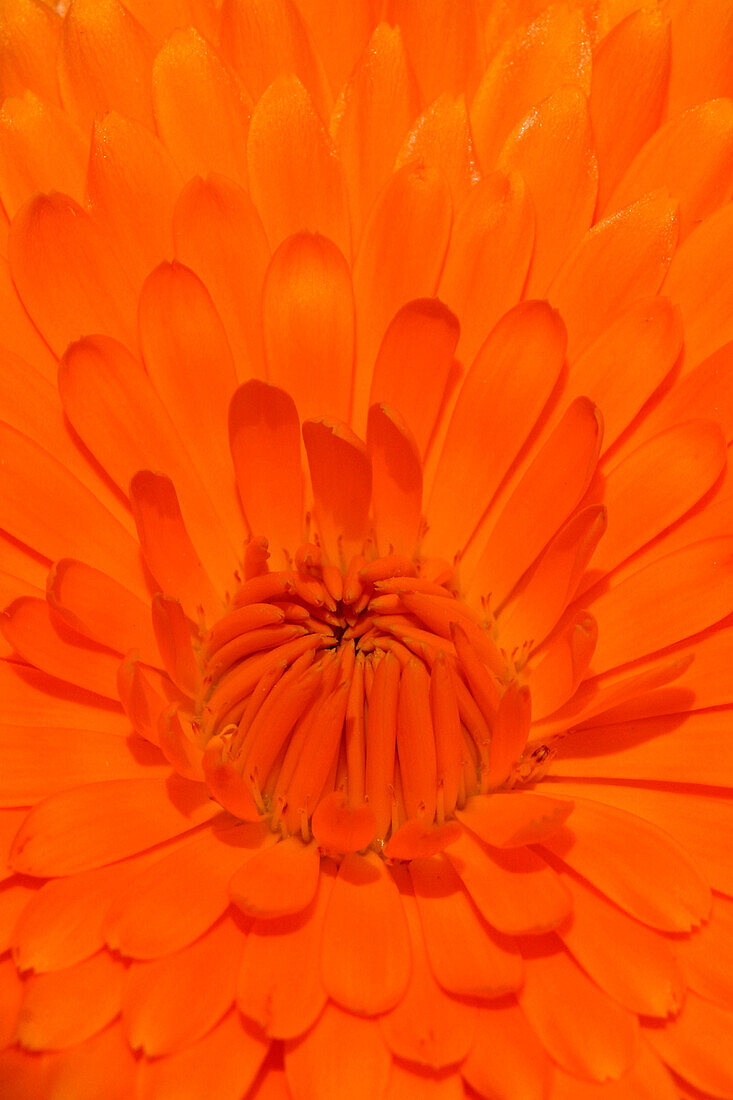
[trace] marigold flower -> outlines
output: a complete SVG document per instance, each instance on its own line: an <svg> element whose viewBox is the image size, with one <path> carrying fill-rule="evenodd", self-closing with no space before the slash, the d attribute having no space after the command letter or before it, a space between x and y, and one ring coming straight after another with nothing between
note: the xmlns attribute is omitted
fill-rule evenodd
<svg viewBox="0 0 733 1100"><path fill-rule="evenodd" d="M733 542L727 451L733 428L733 18L728 1L505 3L484 0L90 0L0 0L0 194L4 244L0 270L0 591L3 595L0 748L0 1093L11 1100L424 1100L655 1100L733 1098L733 763L731 657Z"/></svg>

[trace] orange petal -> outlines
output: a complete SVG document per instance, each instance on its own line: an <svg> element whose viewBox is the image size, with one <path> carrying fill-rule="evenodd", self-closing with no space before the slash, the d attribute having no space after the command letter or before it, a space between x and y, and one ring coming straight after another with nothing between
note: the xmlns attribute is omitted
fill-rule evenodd
<svg viewBox="0 0 733 1100"><path fill-rule="evenodd" d="M596 224L581 240L550 286L548 297L559 310L568 328L568 358L572 362L610 325L639 298L655 294L663 280L676 246L678 234L677 202L665 192L658 191L643 197L623 211ZM592 284L596 293L589 291Z"/></svg>
<svg viewBox="0 0 733 1100"><path fill-rule="evenodd" d="M522 586L518 594L500 616L500 633L503 646L510 653L515 646L527 645L529 649L541 643L556 624L572 598L606 528L606 510L601 506L583 508L573 516L551 541L526 585Z"/></svg>
<svg viewBox="0 0 733 1100"><path fill-rule="evenodd" d="M410 970L410 942L401 899L385 863L373 854L363 856L353 852L342 860L326 913L321 951L321 976L326 991L337 1003L353 1012L367 1016L377 1015L395 1006L406 991Z"/></svg>
<svg viewBox="0 0 733 1100"><path fill-rule="evenodd" d="M29 88L51 102L57 102L58 94L55 61L63 21L54 9L33 0L5 0L0 11L0 39L2 43L2 79L0 83L0 95L4 98L9 95L21 94Z"/></svg>
<svg viewBox="0 0 733 1100"><path fill-rule="evenodd" d="M675 944L676 953L688 986L707 1000L731 1010L733 1006L733 969L731 956L733 952L733 900L714 895L711 919L695 932L694 936L684 938Z"/></svg>
<svg viewBox="0 0 733 1100"><path fill-rule="evenodd" d="M173 1053L201 1038L222 1018L233 1002L236 974L246 936L230 917L226 917L208 932L189 946L178 952L149 963L132 963L126 974L122 1000L123 1025L132 1049L142 1049L147 1057Z"/></svg>
<svg viewBox="0 0 733 1100"><path fill-rule="evenodd" d="M107 649L95 645L68 627L60 617L54 613L45 601L21 596L5 611L2 626L3 635L21 657L49 674L110 699L116 699L118 655Z"/></svg>
<svg viewBox="0 0 733 1100"><path fill-rule="evenodd" d="M107 241L90 216L71 199L61 194L35 195L18 213L11 224L8 249L12 275L22 301L35 324L55 353L59 356L71 341L86 332L103 333L113 336L129 346L135 343L134 311L135 305L132 288L110 249Z"/></svg>
<svg viewBox="0 0 733 1100"><path fill-rule="evenodd" d="M319 59L314 55L307 30L294 0L269 0L264 4L254 0L223 0L221 7L220 39L225 56L233 65L253 99L257 100L273 82L283 74L294 74L309 92L321 117L327 119L330 108L330 97Z"/></svg>
<svg viewBox="0 0 733 1100"><path fill-rule="evenodd" d="M368 803L350 803L342 791L333 791L322 799L313 814L311 828L315 840L322 849L343 853L354 852L367 848L376 831L376 820L374 812ZM359 701L363 700L363 694Z"/></svg>
<svg viewBox="0 0 733 1100"><path fill-rule="evenodd" d="M684 325L685 347L684 372L691 370L719 347L733 339L733 279L725 259L733 245L733 203L730 203L709 217L689 235L674 257L664 287L664 293L680 308Z"/></svg>
<svg viewBox="0 0 733 1100"><path fill-rule="evenodd" d="M696 908L696 923L709 916L710 900L705 878L714 889L733 897L733 885L727 840L731 826L732 809L730 797L692 793L685 789L678 790L601 782L588 784L553 780L553 785L557 784L558 793L584 796L590 801L600 799L614 816L638 814L668 843L678 845L678 855L685 853L685 862L690 866L694 865L694 880L681 872L677 892L683 894L682 903ZM696 895L691 891L696 881L698 885Z"/></svg>
<svg viewBox="0 0 733 1100"><path fill-rule="evenodd" d="M49 881L33 896L15 927L12 945L16 964L22 970L32 969L39 973L54 971L75 965L99 951L105 944L104 926L107 912L112 901L152 858L150 852L112 865Z"/></svg>
<svg viewBox="0 0 733 1100"><path fill-rule="evenodd" d="M15 928L25 908L35 895L38 884L27 885L20 876L15 875L5 882L0 892L0 951L4 954L11 945Z"/></svg>
<svg viewBox="0 0 733 1100"><path fill-rule="evenodd" d="M558 930L558 935L579 964L604 992L633 1013L664 1018L679 1011L685 997L685 984L670 943L662 936L629 917L581 880L564 873L560 879L572 898L572 919L567 926Z"/></svg>
<svg viewBox="0 0 733 1100"><path fill-rule="evenodd" d="M301 233L285 240L273 256L265 279L262 308L268 379L292 394L302 419L324 414L348 421L350 413L354 348L354 306L350 269L340 250L327 238L314 234Z"/></svg>
<svg viewBox="0 0 733 1100"><path fill-rule="evenodd" d="M680 1083L673 1078L643 1038L638 1045L637 1055L626 1071L619 1079L601 1084L588 1081L566 1073L560 1067L555 1068L552 1089L552 1100L587 1100L600 1097L610 1100L677 1100L688 1095L680 1091ZM699 1100L697 1093L692 1100Z"/></svg>
<svg viewBox="0 0 733 1100"><path fill-rule="evenodd" d="M625 911L650 926L665 931L687 931L707 916L710 909L710 890L694 864L672 838L641 817L581 797L576 803L567 825L561 830L542 841L543 846L559 857ZM578 783L557 785L552 788L572 796L578 789Z"/></svg>
<svg viewBox="0 0 733 1100"><path fill-rule="evenodd" d="M608 530L593 560L593 571L608 572L657 536L698 502L715 483L726 462L725 439L717 424L710 420L689 420L653 437L613 468L605 477L600 491L609 516Z"/></svg>
<svg viewBox="0 0 733 1100"><path fill-rule="evenodd" d="M277 920L255 921L248 935L237 984L237 1003L242 1013L263 1029L267 1035L280 1039L296 1038L308 1030L319 1016L327 1000L320 973L320 951L324 919L334 879L334 867L324 863L320 876L317 895L306 910L294 917Z"/></svg>
<svg viewBox="0 0 733 1100"><path fill-rule="evenodd" d="M534 241L534 212L527 188L519 173L496 171L476 185L458 210L452 230L451 241L438 292L461 319L461 332L458 353L464 364L472 362L485 339L499 320L521 297L531 259Z"/></svg>
<svg viewBox="0 0 733 1100"><path fill-rule="evenodd" d="M248 916L270 919L299 914L310 905L318 888L319 874L319 854L315 844L305 844L297 837L289 837L272 846L268 846L258 853L233 875L229 884L229 893L234 905Z"/></svg>
<svg viewBox="0 0 733 1100"><path fill-rule="evenodd" d="M468 831L464 830L459 839L448 848L446 854L472 899L484 918L493 928L507 935L539 934L555 928L565 920L571 911L571 898L561 880L545 861L528 848L515 848L489 851Z"/></svg>
<svg viewBox="0 0 733 1100"><path fill-rule="evenodd" d="M478 1011L475 1040L468 1057L461 1067L461 1074L469 1085L484 1097L496 1097L500 1100L510 1100L514 1097L538 1098L547 1094L548 1082L553 1071L549 1060L534 1031L519 1007L515 1003L499 1007L483 1006ZM498 1057L487 1057L489 1051L502 1052Z"/></svg>
<svg viewBox="0 0 733 1100"><path fill-rule="evenodd" d="M714 538L701 541L663 557L614 585L590 604L590 610L598 622L599 638L592 664L594 674L602 672L659 650L694 634L719 621L729 613L731 604L731 574L733 538Z"/></svg>
<svg viewBox="0 0 733 1100"><path fill-rule="evenodd" d="M107 952L103 951L76 966L50 974L30 975L25 984L18 1029L18 1040L25 1049L35 1050L62 1049L74 1046L96 1034L117 1016L120 1009L124 971L120 962Z"/></svg>
<svg viewBox="0 0 733 1100"><path fill-rule="evenodd" d="M733 759L728 738L718 711L694 711L686 716L672 714L616 724L611 716L587 729L570 734L558 747L558 754L551 766L551 773L555 775L705 784L724 787L733 785ZM689 759L686 749L692 741L695 745L695 755Z"/></svg>
<svg viewBox="0 0 733 1100"><path fill-rule="evenodd" d="M430 526L424 541L424 551L450 559L468 541L490 502L503 477L534 425L558 377L564 356L564 328L558 315L544 302L521 303L502 319L487 339L472 366L461 389L441 450L427 511ZM486 439L492 439L492 462L485 462ZM474 585L483 588L480 577Z"/></svg>
<svg viewBox="0 0 733 1100"><path fill-rule="evenodd" d="M66 558L55 563L47 580L47 599L53 609L70 627L93 641L122 653L134 648L138 649L143 660L151 665L159 665L160 657L151 622L149 605L109 576L80 562Z"/></svg>
<svg viewBox="0 0 733 1100"><path fill-rule="evenodd" d="M355 245L358 241L377 197L393 172L395 160L409 128L417 112L417 95L399 27L381 23L374 32L336 106L331 126L337 151L343 165Z"/></svg>
<svg viewBox="0 0 733 1100"><path fill-rule="evenodd" d="M357 363L352 421L359 432L365 424L373 364L389 323L400 308L412 299L431 296L435 293L450 234L451 202L448 186L440 172L419 160L410 162L394 174L377 200L368 219L354 267L354 289L359 325L357 329ZM394 264L394 242L398 235L400 240L400 264Z"/></svg>
<svg viewBox="0 0 733 1100"><path fill-rule="evenodd" d="M239 387L232 399L229 414L230 445L241 502L251 533L267 536L273 554L280 555L284 549L292 553L300 543L303 523L302 480L298 413L290 394L255 379Z"/></svg>
<svg viewBox="0 0 733 1100"><path fill-rule="evenodd" d="M362 544L368 533L368 514L370 502L372 477L371 464L366 447L346 426L336 421L324 418L303 423L303 434L313 486L316 519L321 537L334 562L338 562L340 553L348 560L354 553L360 552Z"/></svg>
<svg viewBox="0 0 733 1100"><path fill-rule="evenodd" d="M264 376L264 356L261 326L261 304L262 288L269 257L267 239L256 209L247 193L223 176L211 175L205 180L194 178L182 191L173 215L173 229L176 257L198 274L207 288L224 325L239 379Z"/></svg>
<svg viewBox="0 0 733 1100"><path fill-rule="evenodd" d="M331 142L306 90L294 75L281 76L265 91L254 110L249 131L247 154L251 195L259 211L273 251L287 236L302 231L316 231L331 239L347 257L351 255L350 234L342 172Z"/></svg>
<svg viewBox="0 0 733 1100"><path fill-rule="evenodd" d="M610 215L659 187L666 187L680 203L680 235L683 239L694 227L730 197L732 188L730 182L733 169L733 103L727 99L718 99L691 109L681 116L666 123L642 147L611 196L605 211ZM696 148L696 157L690 158L685 152L690 148Z"/></svg>
<svg viewBox="0 0 733 1100"><path fill-rule="evenodd" d="M153 65L153 104L158 133L186 180L197 175L204 177L211 171L219 172L246 187L247 176L246 148L251 102L234 76L222 62L207 41L192 27L176 29L158 54Z"/></svg>
<svg viewBox="0 0 733 1100"><path fill-rule="evenodd" d="M236 1011L231 1011L202 1038L176 1053L152 1060L142 1059L136 1084L140 1100L154 1100L162 1096L179 1097L183 1100L199 1100L207 1096L216 1096L218 1100L240 1100L244 1090L248 1090L255 1080L259 1069L267 1053L269 1043L258 1033L244 1023Z"/></svg>
<svg viewBox="0 0 733 1100"><path fill-rule="evenodd" d="M162 264L147 279L141 291L138 314L140 342L146 366L156 391L165 405L234 546L239 547L243 533L236 510L235 490L226 434L229 403L237 382L233 360L222 324L207 290L195 274L180 263ZM223 552L214 570L216 580L228 578L234 567L233 555Z"/></svg>
<svg viewBox="0 0 733 1100"><path fill-rule="evenodd" d="M686 108L716 96L729 96L733 94L733 82L729 61L733 40L733 29L726 0L702 0L692 3L681 1L672 6L673 22L672 31L673 43L672 66L669 91L669 113L672 118Z"/></svg>
<svg viewBox="0 0 733 1100"><path fill-rule="evenodd" d="M81 203L84 197L84 184L88 147L65 114L56 107L39 99L29 91L20 98L6 98L0 111L0 198L6 213L11 220L18 210L35 192L55 189L65 192Z"/></svg>
<svg viewBox="0 0 733 1100"><path fill-rule="evenodd" d="M1 497L4 529L47 559L57 559L67 554L77 557L112 575L136 593L147 592L140 568L139 553L135 541L88 488L76 479L61 463L25 436L4 425L0 429L0 442L4 472ZM42 510L32 507L32 501L39 499L39 492L46 503Z"/></svg>
<svg viewBox="0 0 733 1100"><path fill-rule="evenodd" d="M0 964L0 981L2 981L2 997L0 1001L0 1050L4 1051L15 1043L19 1011L23 995L23 983L18 973L13 959L9 955ZM7 1088L7 1078L3 1077L4 1084Z"/></svg>
<svg viewBox="0 0 733 1100"><path fill-rule="evenodd" d="M170 779L122 779L90 784L52 796L31 810L16 837L11 856L13 865L20 873L44 876L66 875L104 865L129 856L184 833L213 817L219 808L210 802L204 786L174 777Z"/></svg>
<svg viewBox="0 0 733 1100"><path fill-rule="evenodd" d="M342 1095L345 1089L351 1100L370 1100L384 1094L390 1071L391 1060L376 1021L362 1019L329 1003L313 1028L302 1038L288 1044L285 1051L285 1069L291 1092L301 1100L321 1100Z"/></svg>
<svg viewBox="0 0 733 1100"><path fill-rule="evenodd" d="M487 844L497 848L521 847L541 841L545 837L560 828L572 810L572 802L521 790L514 792L496 792L488 796L476 796L469 799L463 808L455 813L461 822Z"/></svg>
<svg viewBox="0 0 733 1100"><path fill-rule="evenodd" d="M218 618L221 611L221 602L191 542L182 518L174 486L167 477L143 470L133 476L130 487L131 504L145 561L153 576L164 592L180 600L190 618L197 622L201 610L212 619Z"/></svg>
<svg viewBox="0 0 733 1100"><path fill-rule="evenodd" d="M137 1063L124 1037L120 1023L113 1023L110 1027L83 1043L48 1057L50 1073L50 1087L61 1096L83 1096L89 1100L125 1100L135 1089Z"/></svg>
<svg viewBox="0 0 733 1100"><path fill-rule="evenodd" d="M111 110L117 110L134 120L152 126L150 75L153 50L149 37L134 17L116 0L76 0L64 20L58 67L58 80L63 105L72 117L82 128L87 129L93 120L101 118Z"/></svg>
<svg viewBox="0 0 733 1100"><path fill-rule="evenodd" d="M74 730L61 727L50 729L2 725L0 729L0 743L4 764L0 785L0 806L30 805L63 790L106 779L112 774L119 779L164 776L169 771L155 750L146 752L138 743L112 735L88 730Z"/></svg>
<svg viewBox="0 0 733 1100"><path fill-rule="evenodd" d="M424 457L431 441L437 417L443 403L451 374L454 354L459 334L459 325L457 317L437 299L427 298L407 303L397 312L386 330L374 364L369 401L370 406L381 403L398 411L414 434L420 453Z"/></svg>
<svg viewBox="0 0 733 1100"><path fill-rule="evenodd" d="M586 398L578 398L569 406L562 419L524 475L502 510L485 546L477 568L481 576L490 579L492 602L500 607L522 575L578 504L589 485L599 456L603 431L602 417L598 408Z"/></svg>
<svg viewBox="0 0 733 1100"><path fill-rule="evenodd" d="M55 381L57 366L57 359L31 320L21 300L13 281L7 259L0 257L0 307L3 317L3 342L4 348L31 363L51 382Z"/></svg>
<svg viewBox="0 0 733 1100"><path fill-rule="evenodd" d="M105 917L105 936L110 947L124 956L140 959L152 959L180 950L204 934L229 906L228 882L233 872L254 855L267 836L260 825L241 825L234 828L215 830L207 829L186 840L173 851L156 860L133 877L118 894Z"/></svg>
<svg viewBox="0 0 733 1100"><path fill-rule="evenodd" d="M415 549L421 520L422 500L422 469L417 445L409 430L398 414L383 404L371 406L368 417L367 442L373 473L372 499L378 548L384 553L396 553L411 558Z"/></svg>
<svg viewBox="0 0 733 1100"><path fill-rule="evenodd" d="M646 1037L653 1048L667 1065L686 1080L705 1092L721 1096L733 1096L733 1074L728 1053L729 1038L733 1024L733 1012L713 1004L689 991L684 1006L679 1016L660 1027L649 1026L645 1030Z"/></svg>
<svg viewBox="0 0 733 1100"><path fill-rule="evenodd" d="M547 937L543 955L541 943L525 961L525 983L518 995L520 1005L534 1031L554 1060L571 1073L598 1081L618 1078L634 1059L638 1041L638 1026L636 1018L611 1000L591 981L559 946L553 935Z"/></svg>
<svg viewBox="0 0 733 1100"><path fill-rule="evenodd" d="M430 968L416 902L403 871L399 881L401 901L409 929L411 962L410 980L404 996L396 1006L380 1020L382 1034L392 1053L398 1057L434 1069L439 1069L459 1063L466 1055L473 1038L474 1026L477 1013L474 1006L448 996L437 983Z"/></svg>
<svg viewBox="0 0 733 1100"><path fill-rule="evenodd" d="M160 0L153 8L144 0L127 0L126 7L142 24L156 42L161 41L173 32L176 27L190 25L197 27L202 33L213 39L216 29L215 17L206 0Z"/></svg>
<svg viewBox="0 0 733 1100"><path fill-rule="evenodd" d="M665 297L641 299L612 321L574 362L563 396L565 402L584 395L595 402L602 411L604 422L604 450L612 446L673 367L682 347L683 332L679 312Z"/></svg>
<svg viewBox="0 0 733 1100"><path fill-rule="evenodd" d="M129 734L129 721L117 706L108 704L88 694L32 668L7 662L0 662L0 690L3 700L3 717L8 724L23 726L61 727L92 730L125 736Z"/></svg>
<svg viewBox="0 0 733 1100"><path fill-rule="evenodd" d="M633 12L615 26L597 45L593 57L590 102L591 119L599 165L599 209L604 210L609 197L639 149L658 127L665 104L669 76L670 54L670 36L669 21L661 10L650 8Z"/></svg>
<svg viewBox="0 0 733 1100"><path fill-rule="evenodd" d="M457 6L449 0L440 0L428 8L418 0L391 0L386 6L390 22L399 25L404 37L408 55L413 65L422 99L429 102L445 91L455 94L466 89L472 94L477 80L477 68L480 63L480 32L477 5L472 2Z"/></svg>
<svg viewBox="0 0 733 1100"><path fill-rule="evenodd" d="M518 124L503 146L498 167L517 169L525 180L533 200L536 213L536 231L534 252L525 295L531 297L543 294L567 254L580 240L590 225L596 201L598 171L593 146L589 113L585 96L577 88L566 85L549 97Z"/></svg>
<svg viewBox="0 0 733 1100"><path fill-rule="evenodd" d="M182 181L176 168L163 146L146 128L112 112L94 126L87 180L87 195L92 215L104 231L108 232L134 286L139 287L150 269L172 255L171 219L174 206Z"/></svg>
<svg viewBox="0 0 733 1100"><path fill-rule="evenodd" d="M709 417L712 409L728 443L733 442L733 387L730 382L733 371L733 340L715 352L687 374L683 380L666 393L644 421L642 432L650 435L689 419Z"/></svg>
<svg viewBox="0 0 733 1100"><path fill-rule="evenodd" d="M564 85L574 85L588 94L590 90L590 44L581 11L557 6L545 9L532 23L516 32L493 59L482 79L471 108L471 123L479 159L484 170L489 171L494 165L510 132L525 115Z"/></svg>
<svg viewBox="0 0 733 1100"><path fill-rule="evenodd" d="M598 628L594 617L581 610L572 613L556 634L550 638L546 648L541 648L537 665L531 670L530 679L532 708L535 721L552 713L573 697L582 680L589 675L588 668L597 644Z"/></svg>
<svg viewBox="0 0 733 1100"><path fill-rule="evenodd" d="M461 94L454 97L448 94L443 94L431 104L416 121L407 135L395 162L397 170L414 157L441 169L449 185L454 207L459 205L480 177L475 159L465 96Z"/></svg>
<svg viewBox="0 0 733 1100"><path fill-rule="evenodd" d="M190 622L187 618L179 601L156 593L152 603L152 624L165 669L173 682L183 693L193 699L197 698L202 689L202 675L200 666L192 647L193 633Z"/></svg>
<svg viewBox="0 0 733 1100"><path fill-rule="evenodd" d="M481 919L463 890L458 876L444 854L428 859L414 860L408 864L431 968L439 984L451 994L488 999L501 996L518 988L522 981L521 961L514 948L514 941L495 936Z"/></svg>
<svg viewBox="0 0 733 1100"><path fill-rule="evenodd" d="M332 92L336 95L349 78L359 57L366 46L376 17L371 0L355 0L347 5L335 3L331 0L299 0L298 7L307 25L311 40L324 67Z"/></svg>

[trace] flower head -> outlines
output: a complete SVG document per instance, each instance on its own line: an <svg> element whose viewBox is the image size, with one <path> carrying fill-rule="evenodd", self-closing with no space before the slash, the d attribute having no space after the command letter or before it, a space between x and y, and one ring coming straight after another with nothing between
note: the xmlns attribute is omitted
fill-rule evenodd
<svg viewBox="0 0 733 1100"><path fill-rule="evenodd" d="M44 1096L110 1100L325 1100L330 1097L552 1100L733 1097L733 958L730 666L733 546L727 452L732 427L733 45L729 4L712 0L659 6L261 0L135 2L0 0L0 189L7 247L0 271L0 543L3 601L0 941L0 1092L14 1100Z"/></svg>

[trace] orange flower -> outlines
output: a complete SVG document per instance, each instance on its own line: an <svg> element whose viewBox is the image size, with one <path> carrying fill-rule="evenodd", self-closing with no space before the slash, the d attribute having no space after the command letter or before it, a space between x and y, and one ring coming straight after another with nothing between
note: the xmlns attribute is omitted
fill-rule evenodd
<svg viewBox="0 0 733 1100"><path fill-rule="evenodd" d="M733 1096L733 765L730 674L733 543L727 449L733 430L733 21L727 0L552 5L461 0L78 0L0 0L0 186L4 245L0 271L0 589L4 599L0 745L0 1094L10 1100L459 1100L658 1100Z"/></svg>

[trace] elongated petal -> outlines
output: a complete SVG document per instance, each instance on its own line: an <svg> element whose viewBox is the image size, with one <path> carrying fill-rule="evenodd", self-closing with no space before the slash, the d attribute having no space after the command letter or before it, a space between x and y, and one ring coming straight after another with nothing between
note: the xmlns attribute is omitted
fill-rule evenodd
<svg viewBox="0 0 733 1100"><path fill-rule="evenodd" d="M733 163L733 103L727 99L720 99L694 108L660 128L640 150L609 199L607 213L612 214L657 188L665 186L679 202L680 234L681 240L702 220L730 198ZM685 151L691 147L696 148L696 155L691 160Z"/></svg>
<svg viewBox="0 0 733 1100"><path fill-rule="evenodd" d="M229 413L229 437L240 499L251 533L268 537L273 552L280 555L285 548L291 550L301 542L302 512L302 481L298 413L291 397L284 391L253 379L239 388L233 396Z"/></svg>
<svg viewBox="0 0 733 1100"><path fill-rule="evenodd" d="M576 802L567 827L542 841L545 847L557 855L627 912L652 927L666 931L688 930L707 917L710 907L710 890L693 862L670 837L635 814L584 799ZM574 786L566 784L557 791L572 791ZM598 838L602 832L607 837L600 845ZM633 865L627 856L632 850L634 854Z"/></svg>
<svg viewBox="0 0 733 1100"><path fill-rule="evenodd" d="M204 176L211 171L220 172L238 183L246 185L246 144L251 108L251 102L232 74L219 59L213 49L194 28L176 30L157 55L153 67L153 103L158 132L184 177Z"/></svg>
<svg viewBox="0 0 733 1100"><path fill-rule="evenodd" d="M503 995L518 988L522 981L521 962L514 948L514 941L495 937L473 907L460 886L460 880L445 855L430 858L413 860L409 867L431 968L440 985L452 994L489 999Z"/></svg>
<svg viewBox="0 0 733 1100"><path fill-rule="evenodd" d="M387 328L377 355L372 376L369 404L383 403L399 412L414 435L423 459L428 450L439 413L447 395L459 330L459 320L440 300L429 298L409 302L397 312Z"/></svg>
<svg viewBox="0 0 733 1100"><path fill-rule="evenodd" d="M277 250L268 269L263 292L263 318L268 380L293 395L302 419L324 414L347 421L350 414L354 352L354 306L350 271L344 256L334 244L325 237L308 233L301 233L287 239ZM297 357L292 354L297 347Z"/></svg>
<svg viewBox="0 0 733 1100"><path fill-rule="evenodd" d="M518 995L520 1005L535 1032L553 1059L570 1072L599 1081L618 1078L631 1063L634 1057L638 1040L638 1025L635 1017L608 998L580 969L553 938L548 938L547 953L540 948L525 959L525 983Z"/></svg>
<svg viewBox="0 0 733 1100"><path fill-rule="evenodd" d="M181 834L212 817L218 808L210 802L202 785L174 778L169 780L157 779L123 779L89 784L51 796L30 812L16 838L11 855L13 866L22 873L40 875L66 875L104 865L137 853Z"/></svg>
<svg viewBox="0 0 733 1100"><path fill-rule="evenodd" d="M503 146L498 167L517 169L527 183L537 214L535 245L526 293L530 297L544 294L568 250L580 240L590 225L596 201L598 172L593 146L590 119L585 95L575 87L567 85L555 92L518 124Z"/></svg>
<svg viewBox="0 0 733 1100"><path fill-rule="evenodd" d="M319 879L317 895L309 907L298 915L277 920L262 920L253 922L246 942L237 984L237 1004L246 1017L252 1020L270 1036L281 1039L292 1039L304 1034L316 1020L326 1004L327 996L321 976L320 951L326 913L335 875L334 865L323 864Z"/></svg>
<svg viewBox="0 0 733 1100"><path fill-rule="evenodd" d="M345 1088L354 1100L369 1100L384 1093L390 1071L391 1059L376 1021L366 1020L343 1010L334 1004L328 1004L313 1028L302 1038L286 1045L285 1064L287 1079L292 1092L302 1100L321 1100L325 1097L336 1096Z"/></svg>
<svg viewBox="0 0 733 1100"><path fill-rule="evenodd" d="M88 147L65 114L56 107L41 100L30 92L25 92L22 98L8 97L3 103L0 113L0 200L9 219L38 191L61 190L80 203L84 197L84 184Z"/></svg>
<svg viewBox="0 0 733 1100"><path fill-rule="evenodd" d="M383 23L378 26L343 92L332 123L335 144L343 165L356 244L377 197L392 173L396 157L411 123L417 113L417 95L399 27L389 27Z"/></svg>
<svg viewBox="0 0 733 1100"><path fill-rule="evenodd" d="M639 298L656 293L665 276L677 244L678 234L677 201L665 192L656 191L593 226L570 254L548 291L549 300L559 309L568 329L569 360L573 361L627 308Z"/></svg>
<svg viewBox="0 0 733 1100"><path fill-rule="evenodd" d="M587 93L590 89L590 44L580 11L559 7L546 8L534 21L511 37L489 66L476 93L471 110L471 122L480 163L486 172L493 167L510 132L525 115L565 84L578 86Z"/></svg>
<svg viewBox="0 0 733 1100"><path fill-rule="evenodd" d="M336 421L320 419L306 422L303 426L303 435L312 479L317 523L326 546L334 562L338 562L338 553L350 554L359 551L368 531L368 512L371 495L372 470L366 446L345 426ZM343 551L336 552L339 539L343 539Z"/></svg>
<svg viewBox="0 0 733 1100"><path fill-rule="evenodd" d="M31 976L25 986L19 1021L18 1038L24 1048L32 1050L51 1050L71 1047L99 1032L118 1015L120 1009L124 971L121 963L105 950L72 968L48 974Z"/></svg>
<svg viewBox="0 0 733 1100"><path fill-rule="evenodd" d="M266 91L255 107L248 136L247 153L250 188L273 250L289 235L303 231L317 231L332 240L347 257L351 251L350 232L346 209L346 201L340 165L334 154L331 142L307 92L295 75L281 76Z"/></svg>
<svg viewBox="0 0 733 1100"><path fill-rule="evenodd" d="M549 1080L553 1073L550 1060L524 1014L516 1004L500 1006L482 1006L479 1010L476 1023L476 1033L473 1047L461 1069L462 1075L468 1084L482 1096L509 1100L513 1097L525 1097L529 1100L537 1100L546 1094ZM489 1051L501 1052L500 1056L488 1056Z"/></svg>
<svg viewBox="0 0 733 1100"><path fill-rule="evenodd" d="M233 1002L236 972L246 936L231 918L226 917L190 946L156 961L147 963L133 963L127 971L122 998L123 1025L132 1049L140 1048L149 1056L172 1053L200 1038L221 1019Z"/></svg>
<svg viewBox="0 0 733 1100"><path fill-rule="evenodd" d="M410 942L401 899L384 863L375 856L364 856L354 853L345 857L341 864L326 913L321 954L321 973L325 989L338 1004L361 1015L375 1015L394 1007L405 992L410 972Z"/></svg>
<svg viewBox="0 0 733 1100"><path fill-rule="evenodd" d="M378 545L381 550L411 557L415 549L421 520L422 504L422 470L419 453L414 440L400 417L385 405L374 405L370 408L367 430L367 445L371 460L373 476L372 496Z"/></svg>
<svg viewBox="0 0 733 1100"><path fill-rule="evenodd" d="M461 319L459 355L466 364L472 362L483 342L499 319L521 297L533 251L535 217L530 196L522 176L516 171L496 171L477 184L457 211L446 261L441 277L439 293ZM497 264L497 255L502 257L501 265Z"/></svg>
<svg viewBox="0 0 733 1100"><path fill-rule="evenodd" d="M589 609L598 622L599 638L592 665L596 674L654 652L694 634L719 621L729 613L732 589L731 572L731 554L733 539L720 538L704 540L664 557L633 574L592 602Z"/></svg>
<svg viewBox="0 0 733 1100"><path fill-rule="evenodd" d="M198 275L207 288L225 328L239 380L264 376L263 345L260 315L262 288L269 257L269 246L259 215L247 192L223 176L212 174L205 180L194 177L182 191L173 215L173 231L176 256Z"/></svg>
<svg viewBox="0 0 733 1100"><path fill-rule="evenodd" d="M243 1089L248 1089L255 1079L270 1045L255 1029L246 1026L237 1012L232 1010L202 1038L176 1053L152 1060L143 1059L140 1065L137 1086L141 1100L152 1100L165 1095L184 1097L188 1100L201 1100L215 1094L218 1100L240 1100Z"/></svg>
<svg viewBox="0 0 733 1100"><path fill-rule="evenodd" d="M591 117L599 166L599 207L603 211L607 200L636 153L655 130L662 116L669 77L671 36L669 22L660 11L653 8L634 12L620 22L597 46L593 56L590 101Z"/></svg>
<svg viewBox="0 0 733 1100"><path fill-rule="evenodd" d="M469 539L482 517L503 477L533 426L558 377L564 356L564 330L561 320L545 303L531 302L519 305L502 319L487 339L472 366L461 389L443 444L427 509L431 524L425 540L425 550L450 559ZM486 439L492 439L492 462L484 461ZM483 574L474 583L482 589ZM462 488L458 499L455 486Z"/></svg>
<svg viewBox="0 0 733 1100"><path fill-rule="evenodd" d="M36 195L18 212L12 223L8 246L12 275L22 301L35 324L56 355L60 355L71 341L88 332L103 333L119 339L128 346L134 346L134 300L132 286L111 251L107 240L89 215L70 198L56 193L49 195Z"/></svg>
<svg viewBox="0 0 733 1100"><path fill-rule="evenodd" d="M451 202L447 184L438 169L416 159L396 172L378 198L368 220L354 266L354 294L360 324L357 331L357 358L352 419L356 431L360 431L366 422L371 376L375 358L389 323L400 308L413 299L432 296L436 290L450 234ZM400 263L396 266L392 261L396 234L400 239Z"/></svg>

